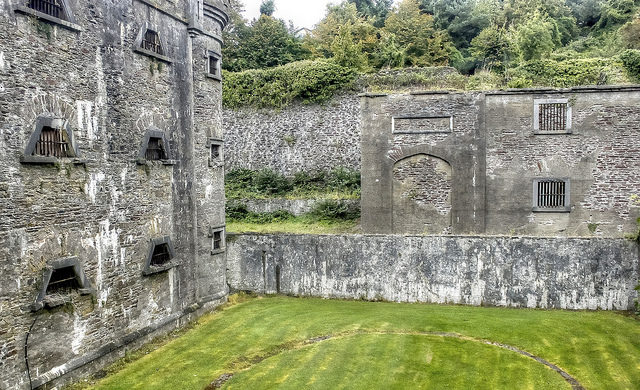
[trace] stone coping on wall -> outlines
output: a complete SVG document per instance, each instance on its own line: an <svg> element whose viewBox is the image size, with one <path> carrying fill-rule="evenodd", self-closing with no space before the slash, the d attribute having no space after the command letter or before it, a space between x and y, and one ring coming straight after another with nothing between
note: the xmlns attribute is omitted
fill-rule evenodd
<svg viewBox="0 0 640 390"><path fill-rule="evenodd" d="M567 88L545 88L547 87L533 88L510 89L502 90L489 90L485 91L479 90L462 91L450 90L436 90L416 91L404 93L400 92L396 95L412 95L416 96L425 95L437 95L456 94L460 95L481 93L489 96L494 95L510 95L531 94L554 93L588 93L592 92L596 93L605 92L625 92L640 91L640 84L635 85L607 85L579 86ZM371 98L384 97L394 95L397 93L361 93L357 96Z"/></svg>
<svg viewBox="0 0 640 390"><path fill-rule="evenodd" d="M322 233L275 233L244 232L240 233L236 232L229 232L227 236L282 236L320 236L343 237L376 237L380 238L387 237L418 238L455 238L478 239L515 239L558 240L618 240L632 242L634 241L621 236L616 237L596 236L547 236L519 235L515 236L511 235L490 235L468 234L470 235L458 234L453 235L435 234L424 235L414 234L396 234L392 233L384 234L367 233L369 234L355 233L344 233L340 234Z"/></svg>

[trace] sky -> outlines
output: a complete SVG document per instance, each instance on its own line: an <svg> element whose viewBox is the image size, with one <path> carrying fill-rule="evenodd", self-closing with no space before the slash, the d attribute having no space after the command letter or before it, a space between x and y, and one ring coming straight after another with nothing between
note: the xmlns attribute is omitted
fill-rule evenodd
<svg viewBox="0 0 640 390"><path fill-rule="evenodd" d="M304 27L311 28L322 19L325 14L327 4L332 3L339 3L339 0L275 0L276 9L274 16L287 22L291 20L296 27ZM259 16L259 8L262 0L241 0L244 4L245 11L243 15L247 20L251 20Z"/></svg>

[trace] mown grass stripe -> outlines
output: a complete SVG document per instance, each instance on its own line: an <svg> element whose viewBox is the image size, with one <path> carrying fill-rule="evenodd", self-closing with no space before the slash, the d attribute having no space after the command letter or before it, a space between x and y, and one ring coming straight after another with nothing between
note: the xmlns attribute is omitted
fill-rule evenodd
<svg viewBox="0 0 640 390"><path fill-rule="evenodd" d="M640 382L640 321L610 312L577 312L483 308L411 304L398 304L275 297L263 299L254 299L227 309L220 313L203 318L200 325L158 351L125 366L118 374L107 377L95 386L99 389L116 389L147 388L145 379L152 376L159 389L166 388L169 384L183 383L179 388L200 390L203 386L225 373L228 366L241 357L276 349L283 341L302 340L323 335L335 335L360 329L370 331L385 329L392 332L418 332L429 331L452 332L511 345L548 360L575 376L587 388L621 389L637 387ZM199 353L189 358L189 351L195 348ZM485 359L484 365L497 364L494 360ZM180 362L187 360L190 364L181 367ZM202 375L210 375L205 381ZM162 371L154 371L161 366Z"/></svg>

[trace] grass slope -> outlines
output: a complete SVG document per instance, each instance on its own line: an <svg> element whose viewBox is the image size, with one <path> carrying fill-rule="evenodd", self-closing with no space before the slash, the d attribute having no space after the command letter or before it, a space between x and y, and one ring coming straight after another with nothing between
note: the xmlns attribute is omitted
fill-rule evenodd
<svg viewBox="0 0 640 390"><path fill-rule="evenodd" d="M204 317L187 333L133 362L96 384L96 389L202 389L225 373L235 373L225 388L416 388L556 389L569 387L556 373L533 360L503 349L471 341L418 334L418 332L448 332L511 345L550 361L569 373L588 389L627 389L640 387L640 321L611 312L585 312L551 311L325 300L306 298L271 297L250 300ZM303 341L327 335L336 337L306 346Z"/></svg>
<svg viewBox="0 0 640 390"><path fill-rule="evenodd" d="M299 218L294 220L265 223L256 223L240 221L228 221L226 227L227 233L282 233L305 234L332 234L359 233L359 228L358 221L323 221Z"/></svg>

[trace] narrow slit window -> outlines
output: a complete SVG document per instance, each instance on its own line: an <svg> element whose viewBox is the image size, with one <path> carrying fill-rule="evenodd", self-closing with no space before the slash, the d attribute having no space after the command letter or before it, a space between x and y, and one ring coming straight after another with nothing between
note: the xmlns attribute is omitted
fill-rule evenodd
<svg viewBox="0 0 640 390"><path fill-rule="evenodd" d="M155 246L153 252L150 264L152 266L161 266L167 264L172 258L169 248L168 244L164 243Z"/></svg>
<svg viewBox="0 0 640 390"><path fill-rule="evenodd" d="M559 131L563 132L567 130L567 103L546 103L544 104L540 104L539 109L539 131Z"/></svg>
<svg viewBox="0 0 640 390"><path fill-rule="evenodd" d="M61 158L62 157L69 157L69 143L65 136L65 132L60 129L47 126L44 126L41 131L40 136L34 148L33 155L40 156Z"/></svg>
<svg viewBox="0 0 640 390"><path fill-rule="evenodd" d="M147 29L142 40L141 47L144 49L160 55L164 55L163 47L162 46L158 33L152 30Z"/></svg>
<svg viewBox="0 0 640 390"><path fill-rule="evenodd" d="M59 19L65 19L65 14L63 6L61 0L29 0L28 7L37 11Z"/></svg>
<svg viewBox="0 0 640 390"><path fill-rule="evenodd" d="M53 270L46 290L46 294L66 294L74 290L80 289L80 285L75 270L73 266L69 266Z"/></svg>
<svg viewBox="0 0 640 390"><path fill-rule="evenodd" d="M145 155L146 160L155 161L166 159L166 155L164 146L162 138L156 137L150 137L148 143Z"/></svg>
<svg viewBox="0 0 640 390"><path fill-rule="evenodd" d="M212 240L212 249L211 254L213 255L223 253L225 250L225 240L224 227L219 227L217 228L210 228L209 236Z"/></svg>
<svg viewBox="0 0 640 390"><path fill-rule="evenodd" d="M218 160L220 157L220 145L212 144L211 147L211 151L210 156L213 161Z"/></svg>
<svg viewBox="0 0 640 390"><path fill-rule="evenodd" d="M213 249L216 250L222 249L222 232L220 231L216 231L218 232L214 232L213 243Z"/></svg>
<svg viewBox="0 0 640 390"><path fill-rule="evenodd" d="M220 59L215 56L211 55L209 57L209 74L215 76L219 76L219 72L218 70L219 64L219 60Z"/></svg>

